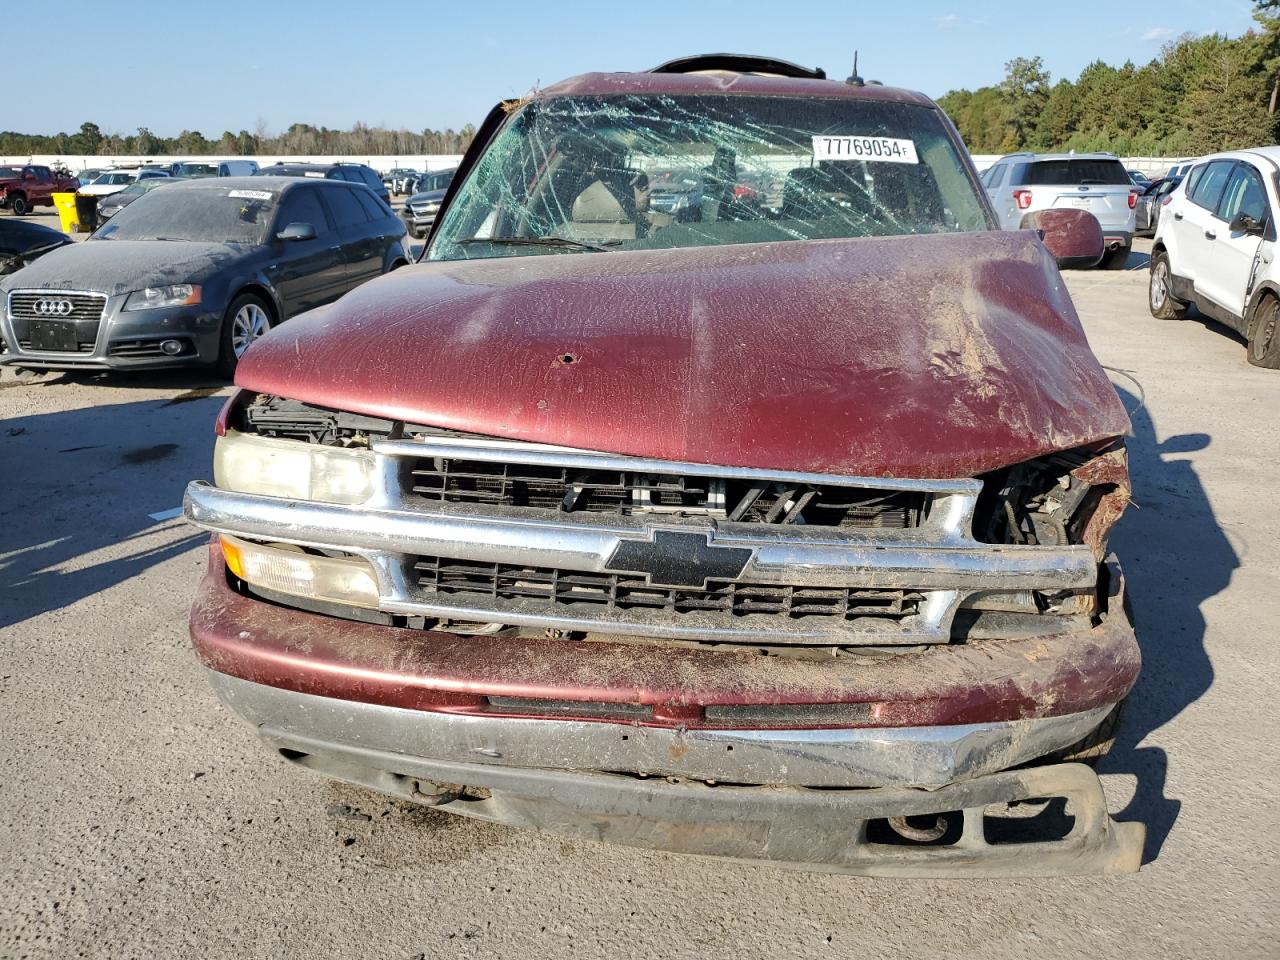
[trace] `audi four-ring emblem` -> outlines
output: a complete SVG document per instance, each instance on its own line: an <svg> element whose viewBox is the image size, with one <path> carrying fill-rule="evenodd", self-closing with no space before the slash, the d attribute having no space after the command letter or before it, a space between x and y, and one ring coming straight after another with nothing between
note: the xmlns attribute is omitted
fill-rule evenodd
<svg viewBox="0 0 1280 960"><path fill-rule="evenodd" d="M43 316L68 316L73 312L74 308L72 301L65 299L42 299L35 302L33 310L37 314Z"/></svg>

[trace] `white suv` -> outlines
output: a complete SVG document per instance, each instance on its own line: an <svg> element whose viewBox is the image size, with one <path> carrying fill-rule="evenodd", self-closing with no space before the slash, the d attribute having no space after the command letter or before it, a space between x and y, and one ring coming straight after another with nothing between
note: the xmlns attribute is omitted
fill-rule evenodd
<svg viewBox="0 0 1280 960"><path fill-rule="evenodd" d="M1177 188L1165 197L1153 245L1148 302L1153 316L1162 319L1181 319L1192 302L1204 314L1247 336L1248 362L1261 367L1280 369L1280 269L1275 265L1277 178L1280 173L1280 147L1274 146L1202 157Z"/></svg>
<svg viewBox="0 0 1280 960"><path fill-rule="evenodd" d="M1028 215L1049 208L1083 209L1094 215L1102 228L1106 252L1100 265L1105 268L1122 269L1127 259L1135 229L1136 188L1119 159L1111 154L1046 154L1018 153L1002 157L981 174L980 179L1000 220L1002 229L1021 230Z"/></svg>
<svg viewBox="0 0 1280 960"><path fill-rule="evenodd" d="M121 191L138 180L156 178L170 178L169 172L155 167L140 167L128 169L113 169L102 173L90 183L80 187L78 191L81 195L90 195L102 198Z"/></svg>

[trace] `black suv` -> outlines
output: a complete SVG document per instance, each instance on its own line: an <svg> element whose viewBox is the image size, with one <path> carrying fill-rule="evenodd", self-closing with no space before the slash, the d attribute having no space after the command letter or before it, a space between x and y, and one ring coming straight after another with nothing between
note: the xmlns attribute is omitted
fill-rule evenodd
<svg viewBox="0 0 1280 960"><path fill-rule="evenodd" d="M366 185L390 207L390 195L379 174L366 165L353 163L279 163L259 169L256 175L263 176L308 176L347 181Z"/></svg>

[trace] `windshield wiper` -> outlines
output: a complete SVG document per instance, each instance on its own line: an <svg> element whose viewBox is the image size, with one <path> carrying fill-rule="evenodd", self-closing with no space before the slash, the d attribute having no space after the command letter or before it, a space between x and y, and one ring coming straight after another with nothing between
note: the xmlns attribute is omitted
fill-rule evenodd
<svg viewBox="0 0 1280 960"><path fill-rule="evenodd" d="M179 242L187 242L185 238L166 237L157 236L157 237L148 238L156 241Z"/></svg>
<svg viewBox="0 0 1280 960"><path fill-rule="evenodd" d="M622 240L606 240L598 242L591 242L551 236L541 237L498 236L485 238L477 237L456 241L461 244L484 243L514 245L548 246L590 250L598 252L607 252L609 248L621 244Z"/></svg>

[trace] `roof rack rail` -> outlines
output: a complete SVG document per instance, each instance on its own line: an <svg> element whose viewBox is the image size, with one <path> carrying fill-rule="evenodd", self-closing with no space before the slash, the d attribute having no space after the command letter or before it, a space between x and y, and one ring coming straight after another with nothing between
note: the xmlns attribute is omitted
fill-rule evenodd
<svg viewBox="0 0 1280 960"><path fill-rule="evenodd" d="M826 79L826 72L821 68L807 68L788 61L773 58L727 53L709 53L674 59L650 69L648 73L687 73L718 70L743 73L765 73L803 79Z"/></svg>

